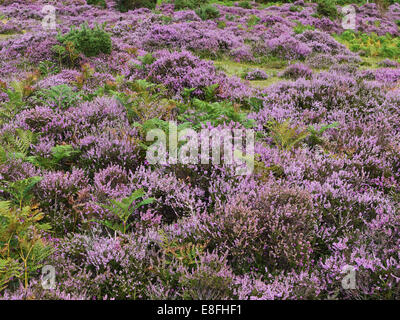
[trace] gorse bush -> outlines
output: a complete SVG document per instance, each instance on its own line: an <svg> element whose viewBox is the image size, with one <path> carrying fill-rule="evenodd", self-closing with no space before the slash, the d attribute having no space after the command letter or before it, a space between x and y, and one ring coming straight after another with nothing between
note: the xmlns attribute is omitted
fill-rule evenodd
<svg viewBox="0 0 400 320"><path fill-rule="evenodd" d="M103 28L98 25L91 29L86 22L79 28L72 27L70 31L66 34L62 35L58 35L57 39L65 46L72 44L77 51L82 53L88 57L98 56L101 53L110 54L112 49L112 45L111 36Z"/></svg>

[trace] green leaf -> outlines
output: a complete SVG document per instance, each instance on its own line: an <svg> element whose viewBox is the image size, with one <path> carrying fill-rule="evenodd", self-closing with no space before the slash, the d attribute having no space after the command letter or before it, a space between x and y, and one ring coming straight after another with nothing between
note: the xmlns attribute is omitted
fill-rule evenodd
<svg viewBox="0 0 400 320"><path fill-rule="evenodd" d="M155 198L150 198L146 199L142 201L134 207L136 208L136 209L142 206L153 203L155 200Z"/></svg>
<svg viewBox="0 0 400 320"><path fill-rule="evenodd" d="M3 147L1 145L0 147L0 164L2 164L6 163L7 159L7 154Z"/></svg>
<svg viewBox="0 0 400 320"><path fill-rule="evenodd" d="M108 228L113 229L111 230L123 232L123 224L113 223L111 221L105 220L92 219L91 222L96 222L105 226Z"/></svg>

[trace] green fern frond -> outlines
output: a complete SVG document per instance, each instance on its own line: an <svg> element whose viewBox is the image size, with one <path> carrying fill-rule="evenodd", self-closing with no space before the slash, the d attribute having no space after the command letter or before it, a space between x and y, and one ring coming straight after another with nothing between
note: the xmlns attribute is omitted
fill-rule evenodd
<svg viewBox="0 0 400 320"><path fill-rule="evenodd" d="M9 283L12 278L20 278L22 275L22 268L21 264L17 261L10 258L6 258L8 259L0 259L0 292L7 288L8 283Z"/></svg>
<svg viewBox="0 0 400 320"><path fill-rule="evenodd" d="M273 139L275 144L282 150L290 150L297 146L305 139L306 139L309 134L308 130L299 130L299 126L291 127L290 118L281 123L274 120L269 122L266 126L270 133L270 135Z"/></svg>
<svg viewBox="0 0 400 320"><path fill-rule="evenodd" d="M0 215L6 215L9 211L11 207L11 202L9 201L0 201Z"/></svg>

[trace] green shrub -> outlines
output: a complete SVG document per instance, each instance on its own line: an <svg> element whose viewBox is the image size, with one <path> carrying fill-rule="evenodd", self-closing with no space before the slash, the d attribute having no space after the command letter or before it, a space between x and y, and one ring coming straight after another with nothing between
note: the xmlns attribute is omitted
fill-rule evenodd
<svg viewBox="0 0 400 320"><path fill-rule="evenodd" d="M75 105L79 104L79 94L73 91L73 89L67 85L63 84L62 85L52 86L51 88L38 90L31 99L35 104L42 104L48 106L56 107L64 110Z"/></svg>
<svg viewBox="0 0 400 320"><path fill-rule="evenodd" d="M0 291L7 288L10 282L15 282L17 279L24 280L24 287L27 288L30 276L43 266L43 261L51 254L52 250L41 235L52 227L47 224L38 223L44 218L44 214L37 208L37 205L28 206L22 206L16 207L9 201L0 201ZM20 193L29 192L28 188L32 185L32 180L38 181L35 176L26 180L18 181Z"/></svg>
<svg viewBox="0 0 400 320"><path fill-rule="evenodd" d="M155 8L157 4L157 0L116 0L118 10L122 12L127 12L125 11L141 8L147 8L152 10L155 9Z"/></svg>
<svg viewBox="0 0 400 320"><path fill-rule="evenodd" d="M218 28L222 29L226 28L227 25L225 21L218 21L217 26Z"/></svg>
<svg viewBox="0 0 400 320"><path fill-rule="evenodd" d="M286 150L288 151L300 145L303 140L307 138L310 133L306 129L302 129L297 126L293 127L289 118L283 122L279 122L275 120L269 121L265 126L268 130L273 140L275 145L282 150Z"/></svg>
<svg viewBox="0 0 400 320"><path fill-rule="evenodd" d="M257 16L255 15L251 15L248 20L247 22L247 26L250 27L252 27L256 25L260 22L261 19Z"/></svg>
<svg viewBox="0 0 400 320"><path fill-rule="evenodd" d="M400 56L400 41L399 37L394 37L389 34L383 36L379 36L374 33L368 34L355 32L350 30L346 30L346 31L336 37L337 40L349 47L350 50L354 52L361 52L363 55L368 56L376 57L393 58Z"/></svg>
<svg viewBox="0 0 400 320"><path fill-rule="evenodd" d="M198 16L203 20L206 20L218 18L220 15L220 14L219 10L215 7L211 5L206 5L199 8L195 11Z"/></svg>
<svg viewBox="0 0 400 320"><path fill-rule="evenodd" d="M135 212L137 209L145 205L153 203L156 200L153 198L149 198L143 199L145 195L145 191L142 189L136 189L129 197L125 198L120 201L113 199L109 199L109 204L105 205L100 204L102 207L112 213L119 221L117 222L110 220L92 220L99 223L114 231L118 231L124 234L126 234L128 228L133 224L128 222L130 218ZM142 201L138 200L142 198L143 200Z"/></svg>
<svg viewBox="0 0 400 320"><path fill-rule="evenodd" d="M334 2L330 0L318 0L317 11L318 14L324 16L331 18L329 19L334 19L338 17L339 15L335 2Z"/></svg>
<svg viewBox="0 0 400 320"><path fill-rule="evenodd" d="M92 5L99 6L103 8L106 8L106 4L105 0L87 0L87 4Z"/></svg>
<svg viewBox="0 0 400 320"><path fill-rule="evenodd" d="M75 48L75 46L72 42L66 41L65 44L59 45L54 45L52 48L53 53L57 56L57 59L59 63L59 70L63 68L62 67L63 63L73 67L76 66L76 65L79 60L80 55L79 51Z"/></svg>
<svg viewBox="0 0 400 320"><path fill-rule="evenodd" d="M80 52L84 54L88 57L96 56L101 53L110 54L112 49L112 45L111 36L102 28L98 25L92 29L86 24L82 24L80 29L71 26L71 30L67 34L63 35L59 35L57 38L62 44L66 45L72 43L75 49Z"/></svg>
<svg viewBox="0 0 400 320"><path fill-rule="evenodd" d="M296 26L293 29L296 34L300 34L306 31L307 30L315 30L315 27L311 25L304 25L300 22L298 22Z"/></svg>
<svg viewBox="0 0 400 320"><path fill-rule="evenodd" d="M191 9L193 10L200 7L205 5L209 3L209 0L170 0L169 3L173 3L175 7L175 10Z"/></svg>
<svg viewBox="0 0 400 320"><path fill-rule="evenodd" d="M292 12L298 12L302 11L302 7L295 5L292 6L288 9Z"/></svg>
<svg viewBox="0 0 400 320"><path fill-rule="evenodd" d="M239 110L230 102L222 101L224 102L214 102L212 103L194 98L191 102L191 107L186 104L179 105L179 111L178 120L184 123L192 123L192 128L196 130L200 129L203 124L209 123L215 127L224 123L236 122L241 124L247 128L251 128L255 122L247 118L247 114L243 111ZM193 112L188 112L190 107Z"/></svg>
<svg viewBox="0 0 400 320"><path fill-rule="evenodd" d="M59 71L60 71L58 67L54 62L50 61L41 61L39 64L38 68L39 70L41 75L45 77L59 73Z"/></svg>
<svg viewBox="0 0 400 320"><path fill-rule="evenodd" d="M250 2L248 1L243 1L239 3L238 6L245 9L252 9L252 6Z"/></svg>

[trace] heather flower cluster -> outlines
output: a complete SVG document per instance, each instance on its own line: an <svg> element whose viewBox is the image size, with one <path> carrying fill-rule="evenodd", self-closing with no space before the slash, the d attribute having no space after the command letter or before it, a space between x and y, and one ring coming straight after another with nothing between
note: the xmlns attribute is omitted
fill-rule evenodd
<svg viewBox="0 0 400 320"><path fill-rule="evenodd" d="M266 72L262 70L258 69L253 69L246 72L244 74L244 78L247 80L267 80L268 78L268 76Z"/></svg>
<svg viewBox="0 0 400 320"><path fill-rule="evenodd" d="M375 3L356 5L356 30L343 30L341 16L326 16L316 2L299 1L266 6L254 2L222 4L204 1L213 8L179 8L170 0L156 7L121 10L115 0L106 0L103 5L93 5L84 0L56 2L57 30L42 29L43 7L48 1L0 1L0 300L29 299L95 300L122 299L297 299L400 299L400 64L398 40L400 33L400 3L391 4L384 13ZM235 167L225 162L175 163L170 156L165 163L150 163L145 155L151 146L147 136L155 129L163 130L166 137L192 129L201 136L202 129L233 133L239 130L253 130L255 139L251 173L237 176ZM45 288L41 268L46 265L55 267L54 288ZM343 270L349 265L355 273L355 288L343 287ZM249 160L245 152L235 156Z"/></svg>

